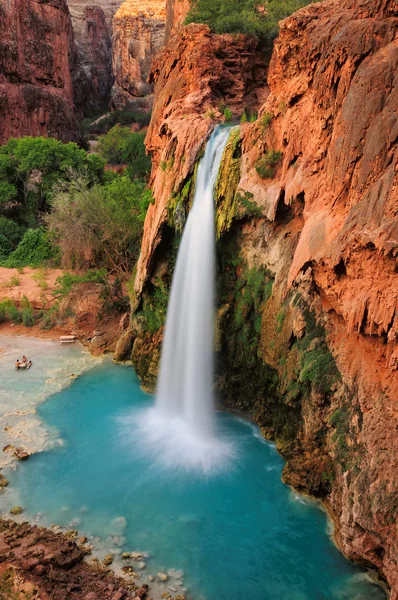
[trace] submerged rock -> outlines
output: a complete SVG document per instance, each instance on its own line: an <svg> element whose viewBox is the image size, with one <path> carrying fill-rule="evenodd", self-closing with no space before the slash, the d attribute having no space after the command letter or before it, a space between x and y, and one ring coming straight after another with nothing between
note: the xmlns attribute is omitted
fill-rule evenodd
<svg viewBox="0 0 398 600"><path fill-rule="evenodd" d="M10 514L15 515L13 516L18 515L24 512L24 511L23 507L19 506L15 506L10 510Z"/></svg>

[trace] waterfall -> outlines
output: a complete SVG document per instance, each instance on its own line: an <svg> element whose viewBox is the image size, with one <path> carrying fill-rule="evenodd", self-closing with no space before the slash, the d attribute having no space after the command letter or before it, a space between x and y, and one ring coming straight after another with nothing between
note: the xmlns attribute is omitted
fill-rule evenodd
<svg viewBox="0 0 398 600"><path fill-rule="evenodd" d="M198 169L194 201L183 234L175 268L168 307L164 340L162 350L160 374L157 391L156 407L166 415L178 415L196 436L208 438L214 435L213 418L213 346L215 237L214 214L214 189L222 155L230 133L230 129L218 127L211 136Z"/></svg>
<svg viewBox="0 0 398 600"><path fill-rule="evenodd" d="M206 472L212 471L233 454L231 446L216 433L213 394L214 373L213 344L215 257L215 226L214 189L223 153L230 134L230 128L218 126L214 131L207 144L205 153L199 165L193 204L187 220L179 250L173 278L167 313L155 407L140 421L145 430L145 445L151 449L159 461L167 465L188 468L199 468Z"/></svg>

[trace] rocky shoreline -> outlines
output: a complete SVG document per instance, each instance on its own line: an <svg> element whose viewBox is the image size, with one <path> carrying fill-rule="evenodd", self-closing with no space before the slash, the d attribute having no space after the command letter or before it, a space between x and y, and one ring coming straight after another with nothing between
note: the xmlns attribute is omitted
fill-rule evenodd
<svg viewBox="0 0 398 600"><path fill-rule="evenodd" d="M132 578L128 581L116 576L109 568L95 560L89 563L85 559L90 550L83 544L79 545L65 533L57 532L24 522L18 523L2 519L0 523L0 598L20 600L28 598L35 600L63 600L67 598L71 600L126 600L135 598L140 587Z"/></svg>

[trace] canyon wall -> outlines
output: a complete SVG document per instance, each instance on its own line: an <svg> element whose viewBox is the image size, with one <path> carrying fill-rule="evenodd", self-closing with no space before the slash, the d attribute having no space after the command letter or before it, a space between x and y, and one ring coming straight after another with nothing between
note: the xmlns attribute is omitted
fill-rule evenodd
<svg viewBox="0 0 398 600"><path fill-rule="evenodd" d="M108 107L113 80L112 63L112 42L111 35L113 15L121 4L121 0L98 0L94 3L89 3L85 0L67 0L71 16L75 39L78 49L81 70L79 84L76 88L76 92L84 105L85 110L95 110Z"/></svg>
<svg viewBox="0 0 398 600"><path fill-rule="evenodd" d="M206 26L192 25L182 29L160 56L151 75L155 85L155 107L146 143L154 158L151 182L155 203L149 207L135 282L131 326L118 343L116 358L131 358L146 388L153 389L156 380L168 292L180 236L192 199L197 164L203 145L216 122L222 122L226 104L236 116L262 102L257 120L234 130L225 152L216 188L218 285L216 343L218 362L217 390L224 405L250 411L266 437L273 438L286 460L283 479L301 491L321 498L335 523L335 540L346 556L366 566L375 567L396 600L398 596L398 407L398 266L398 174L397 15L394 0L329 0L305 8L282 22L270 64L267 89L258 49L250 39L211 35Z"/></svg>
<svg viewBox="0 0 398 600"><path fill-rule="evenodd" d="M166 0L166 21L165 42L168 43L172 35L174 35L183 25L187 15L190 9L191 1L189 0Z"/></svg>
<svg viewBox="0 0 398 600"><path fill-rule="evenodd" d="M113 68L115 80L111 95L111 104L113 108L121 110L125 109L147 111L151 111L153 100L153 87L148 81L152 60L164 43L166 15L166 0L148 0L144 2L137 0L125 0L113 18Z"/></svg>
<svg viewBox="0 0 398 600"><path fill-rule="evenodd" d="M77 58L69 12L65 0L32 1L28 2L22 0L9 0L0 2L0 144L12 136L33 135L49 135L67 141L78 139L79 131L75 115L73 80L77 67Z"/></svg>

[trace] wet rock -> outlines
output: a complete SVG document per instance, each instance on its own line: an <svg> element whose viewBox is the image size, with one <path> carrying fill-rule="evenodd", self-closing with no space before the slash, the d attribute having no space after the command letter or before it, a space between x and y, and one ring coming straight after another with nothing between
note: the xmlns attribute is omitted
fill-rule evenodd
<svg viewBox="0 0 398 600"><path fill-rule="evenodd" d="M103 565L106 566L108 566L112 564L113 562L113 558L112 554L107 554L104 559L103 561Z"/></svg>
<svg viewBox="0 0 398 600"><path fill-rule="evenodd" d="M123 560L127 560L131 558L131 553L127 552L123 552L122 554L122 558Z"/></svg>
<svg viewBox="0 0 398 600"><path fill-rule="evenodd" d="M13 516L18 515L24 512L24 511L23 507L19 506L15 506L10 510L10 514L15 515Z"/></svg>
<svg viewBox="0 0 398 600"><path fill-rule="evenodd" d="M15 448L14 453L15 456L17 460L26 460L29 456L29 455L26 451L21 448Z"/></svg>
<svg viewBox="0 0 398 600"><path fill-rule="evenodd" d="M138 568L142 570L146 568L146 563L142 561L140 562L139 562L137 566L138 566Z"/></svg>
<svg viewBox="0 0 398 600"><path fill-rule="evenodd" d="M164 582L168 581L169 577L166 573L163 573L161 572L157 574L158 579L162 582Z"/></svg>
<svg viewBox="0 0 398 600"><path fill-rule="evenodd" d="M4 488L8 486L9 482L8 481L3 474L0 474L0 491Z"/></svg>

